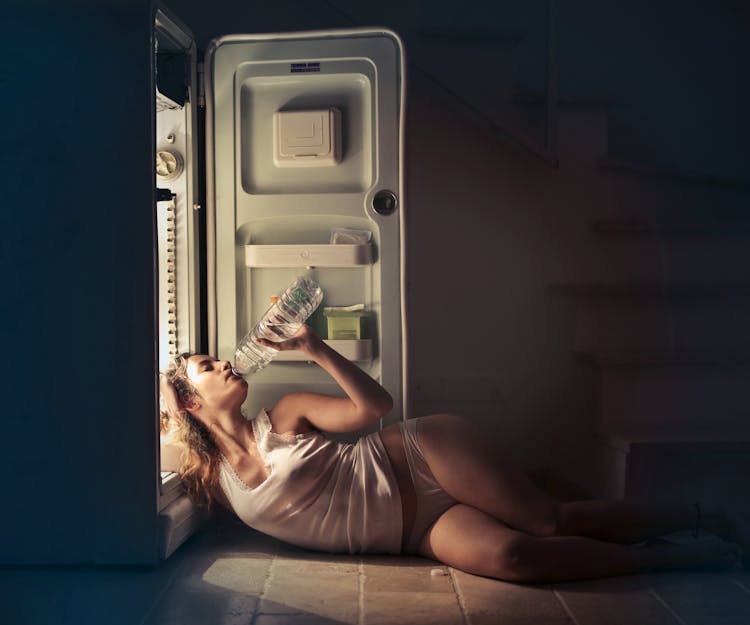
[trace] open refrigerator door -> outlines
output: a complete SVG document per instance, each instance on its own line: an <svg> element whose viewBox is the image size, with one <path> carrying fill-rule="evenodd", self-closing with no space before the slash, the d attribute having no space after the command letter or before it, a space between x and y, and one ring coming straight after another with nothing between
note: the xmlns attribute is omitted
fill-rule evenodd
<svg viewBox="0 0 750 625"><path fill-rule="evenodd" d="M236 345L261 317L271 300L300 274L313 279L323 288L324 302L307 322L320 337L380 382L394 398L394 409L379 426L406 418L406 321L404 299L403 125L404 109L404 51L397 34L381 28L254 35L228 35L211 41L201 69L190 31L161 5L155 5L154 24L156 205L158 226L160 371L175 354L200 351L233 362ZM304 390L339 396L344 394L327 373L296 352L284 352L251 378L243 413L251 419L289 392ZM169 440L161 439L162 470L160 514L164 520L163 558L170 554L200 521L200 516L180 490L176 456L170 456ZM205 175L201 166L203 135L198 125L205 113Z"/></svg>

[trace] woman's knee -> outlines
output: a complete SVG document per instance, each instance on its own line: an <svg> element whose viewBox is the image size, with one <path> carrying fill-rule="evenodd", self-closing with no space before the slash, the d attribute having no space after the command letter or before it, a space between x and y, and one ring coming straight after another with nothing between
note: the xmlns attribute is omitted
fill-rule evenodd
<svg viewBox="0 0 750 625"><path fill-rule="evenodd" d="M578 514L575 510L580 510L579 501L560 502L557 518L557 529L555 535L564 536L576 535L580 534L580 523L576 521L580 516L580 511Z"/></svg>
<svg viewBox="0 0 750 625"><path fill-rule="evenodd" d="M542 538L557 536L561 535L563 519L563 504L556 500L550 499L544 502L535 531L531 532L534 536Z"/></svg>
<svg viewBox="0 0 750 625"><path fill-rule="evenodd" d="M508 581L527 581L533 578L535 573L536 544L540 539L522 534L518 535L508 539L497 546L493 554L493 577Z"/></svg>

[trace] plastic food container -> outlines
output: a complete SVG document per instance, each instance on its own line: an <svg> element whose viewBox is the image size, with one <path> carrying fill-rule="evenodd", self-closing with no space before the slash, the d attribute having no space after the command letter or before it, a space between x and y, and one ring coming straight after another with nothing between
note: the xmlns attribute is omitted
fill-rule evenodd
<svg viewBox="0 0 750 625"><path fill-rule="evenodd" d="M325 307L323 312L327 320L327 324L328 338L332 340L358 340L363 338L364 318L367 316L368 312L364 310L364 305L356 305L345 307Z"/></svg>

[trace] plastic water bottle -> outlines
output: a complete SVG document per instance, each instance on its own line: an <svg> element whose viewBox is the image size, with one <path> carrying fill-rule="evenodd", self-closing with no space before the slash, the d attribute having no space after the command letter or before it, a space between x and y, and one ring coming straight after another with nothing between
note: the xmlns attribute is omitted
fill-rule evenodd
<svg viewBox="0 0 750 625"><path fill-rule="evenodd" d="M269 308L255 326L240 342L235 353L234 373L239 376L243 376L260 371L276 356L277 350L263 345L257 342L257 338L263 338L276 342L282 341L292 337L321 303L323 296L322 288L312 280L299 276Z"/></svg>

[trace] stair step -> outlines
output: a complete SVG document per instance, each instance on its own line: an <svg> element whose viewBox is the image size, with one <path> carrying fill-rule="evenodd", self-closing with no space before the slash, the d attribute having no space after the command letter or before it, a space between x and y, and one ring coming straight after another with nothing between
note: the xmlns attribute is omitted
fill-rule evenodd
<svg viewBox="0 0 750 625"><path fill-rule="evenodd" d="M721 222L670 222L658 223L639 220L626 219L622 220L593 220L592 225L592 232L603 235L638 235L649 234L715 236L745 236L750 235L750 222L735 221Z"/></svg>
<svg viewBox="0 0 750 625"><path fill-rule="evenodd" d="M715 234L665 235L636 230L636 225L604 233L593 232L579 223L559 233L569 242L565 248L560 248L556 263L551 267L548 279L552 293L577 297L662 297L691 295L717 297L742 297L744 292L750 296L750 241L748 236ZM750 227L744 230L750 235Z"/></svg>
<svg viewBox="0 0 750 625"><path fill-rule="evenodd" d="M724 349L684 350L620 350L598 351L591 354L596 364L608 367L623 367L647 365L696 365L713 366L750 364L750 347L742 349L729 347Z"/></svg>
<svg viewBox="0 0 750 625"><path fill-rule="evenodd" d="M616 103L613 98L605 96L582 96L559 96L557 99L558 107L563 108L610 108ZM548 99L547 95L543 93L520 93L514 95L512 99L515 104L522 106L546 106Z"/></svg>
<svg viewBox="0 0 750 625"><path fill-rule="evenodd" d="M634 363L622 364L622 359L615 364L600 365L600 423L607 428L685 428L696 429L737 427L750 423L750 358L747 352L735 360L697 360L661 361L640 359Z"/></svg>
<svg viewBox="0 0 750 625"><path fill-rule="evenodd" d="M750 285L750 224L732 231L718 227L704 231L688 225L683 228L666 226L660 231L637 230L640 226L634 225L631 230L622 229L616 232L612 229L603 236L599 232L593 237L601 246L592 246L605 271L616 270L629 263L634 269L632 277L633 282L666 278L667 283L676 285L683 294L694 283L697 289L714 297L721 291L726 291L734 285ZM739 286L739 292L747 291L746 287ZM650 275L642 271L651 267ZM618 276L612 271L612 277Z"/></svg>
<svg viewBox="0 0 750 625"><path fill-rule="evenodd" d="M621 173L639 175L668 180L680 183L692 183L728 187L743 190L750 190L750 181L742 178L723 176L692 171L661 165L631 162L609 157L598 159L598 165L601 169Z"/></svg>
<svg viewBox="0 0 750 625"><path fill-rule="evenodd" d="M687 282L622 282L606 283L551 283L548 288L553 294L568 295L583 297L641 297L645 298L666 297L713 297L744 298L750 296L750 284L742 282L709 283Z"/></svg>
<svg viewBox="0 0 750 625"><path fill-rule="evenodd" d="M643 293L630 294L617 292L613 295L579 298L576 303L574 337L574 352L591 355L601 365L673 362L714 363L743 361L750 352L750 300L746 296L731 298L722 293L705 296L666 296L658 292L645 297Z"/></svg>
<svg viewBox="0 0 750 625"><path fill-rule="evenodd" d="M612 498L671 499L691 501L732 499L738 496L746 497L747 477L750 473L750 429L724 428L696 430L676 429L623 429L601 431L598 439L596 477L590 487L599 497Z"/></svg>
<svg viewBox="0 0 750 625"><path fill-rule="evenodd" d="M627 453L631 451L634 446L645 445L674 445L697 444L750 443L750 428L639 428L621 428L602 428L599 433L600 438L615 449Z"/></svg>
<svg viewBox="0 0 750 625"><path fill-rule="evenodd" d="M748 213L748 190L728 186L685 184L676 179L671 182L665 182L645 176L636 176L608 174L600 170L601 174L598 181L606 190L603 199L603 208L607 211L595 216L602 218L622 219L627 218L646 222L665 223L700 222L746 222L750 217ZM592 176L596 176L596 171L591 171Z"/></svg>

